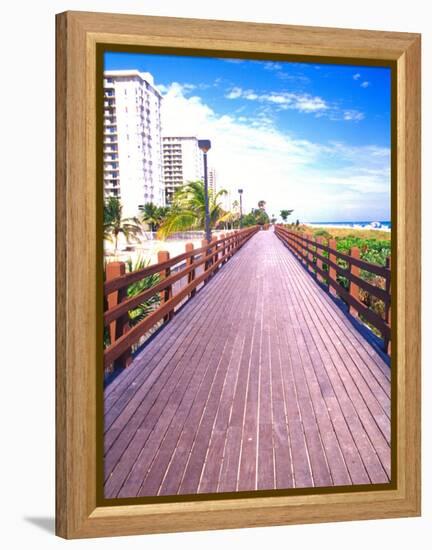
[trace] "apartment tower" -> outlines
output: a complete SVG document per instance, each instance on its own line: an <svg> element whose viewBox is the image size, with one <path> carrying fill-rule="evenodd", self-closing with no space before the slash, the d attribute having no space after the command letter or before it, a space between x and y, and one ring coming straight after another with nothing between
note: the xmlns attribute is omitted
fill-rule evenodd
<svg viewBox="0 0 432 550"><path fill-rule="evenodd" d="M198 141L196 137L173 137L163 136L163 178L165 187L166 199L167 204L171 204L174 191L189 181L203 180L203 155L198 146Z"/></svg>
<svg viewBox="0 0 432 550"><path fill-rule="evenodd" d="M140 206L150 201L159 206L165 205L165 195L162 170L161 107L162 97L154 84L153 76L149 73L142 73L136 70L122 70L118 71L105 71L104 76L104 185L105 197L116 196L122 201L124 217L137 216Z"/></svg>

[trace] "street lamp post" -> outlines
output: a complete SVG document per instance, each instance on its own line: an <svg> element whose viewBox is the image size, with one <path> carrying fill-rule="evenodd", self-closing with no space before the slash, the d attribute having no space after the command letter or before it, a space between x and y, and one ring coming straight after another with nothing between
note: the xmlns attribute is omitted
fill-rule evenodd
<svg viewBox="0 0 432 550"><path fill-rule="evenodd" d="M210 140L198 140L198 145L199 149L203 152L204 170L204 190L205 212L205 234L207 242L210 243L211 239L210 217L209 208L208 185L207 153L210 148L211 148L211 144Z"/></svg>
<svg viewBox="0 0 432 550"><path fill-rule="evenodd" d="M240 228L242 228L242 220L243 216L242 203L242 199L243 189L238 189L239 196L240 200Z"/></svg>

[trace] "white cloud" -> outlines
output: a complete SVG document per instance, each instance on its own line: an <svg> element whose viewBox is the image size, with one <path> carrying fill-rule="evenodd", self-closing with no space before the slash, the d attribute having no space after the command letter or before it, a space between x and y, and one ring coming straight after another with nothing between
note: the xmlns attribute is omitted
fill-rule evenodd
<svg viewBox="0 0 432 550"><path fill-rule="evenodd" d="M264 69L267 70L274 71L278 71L282 70L282 66L280 63L274 62L266 62L264 65Z"/></svg>
<svg viewBox="0 0 432 550"><path fill-rule="evenodd" d="M370 82L366 81L363 82L359 85L363 88L366 88L370 86Z"/></svg>
<svg viewBox="0 0 432 550"><path fill-rule="evenodd" d="M209 164L217 169L218 186L229 189L233 201L236 197L236 189L244 187L244 206L246 212L262 199L267 201L268 213L277 215L282 208L294 208L293 218L308 221L340 220L344 217L355 219L384 219L389 217L390 165L390 153L388 149L374 146L352 147L340 142L322 143L296 138L277 129L265 109L271 109L267 104L262 106L263 111L253 118L235 114L220 116L197 96L187 96L181 84L173 83L164 95L162 110L163 135L189 135L213 141L209 156Z"/></svg>
<svg viewBox="0 0 432 550"><path fill-rule="evenodd" d="M242 94L242 97L248 100L252 100L253 101L259 98L259 96L252 90L248 90Z"/></svg>
<svg viewBox="0 0 432 550"><path fill-rule="evenodd" d="M317 96L311 96L310 94L289 92L259 94L253 90L243 90L238 87L233 87L225 97L229 99L239 99L239 98L267 103L273 103L288 109L294 109L303 112L314 112L327 110L329 107L325 100Z"/></svg>
<svg viewBox="0 0 432 550"><path fill-rule="evenodd" d="M323 99L319 97L313 97L304 95L299 97L296 97L295 104L298 109L303 112L314 112L318 111L327 110L329 107Z"/></svg>
<svg viewBox="0 0 432 550"><path fill-rule="evenodd" d="M357 73L353 75L353 79L356 80L358 80L361 76L361 74L359 73Z"/></svg>
<svg viewBox="0 0 432 550"><path fill-rule="evenodd" d="M158 90L163 94L168 92L168 87L163 84L158 84L157 87Z"/></svg>
<svg viewBox="0 0 432 550"><path fill-rule="evenodd" d="M229 99L236 99L241 97L242 95L242 89L238 87L235 87L230 90L230 91L225 97Z"/></svg>
<svg viewBox="0 0 432 550"><path fill-rule="evenodd" d="M182 84L183 88L187 90L192 90L196 88L196 85L187 83L183 83L185 84Z"/></svg>
<svg viewBox="0 0 432 550"><path fill-rule="evenodd" d="M365 117L363 113L356 110L345 110L343 114L343 119L347 121L359 121L364 119Z"/></svg>
<svg viewBox="0 0 432 550"><path fill-rule="evenodd" d="M225 96L228 99L243 99L276 106L279 109L286 110L291 109L296 110L302 113L312 113L317 117L328 116L331 120L340 121L359 121L365 118L364 113L354 109L345 110L341 109L338 105L329 103L324 99L318 96L313 96L307 93L279 92L259 93L251 89L245 90L239 87L232 87Z"/></svg>

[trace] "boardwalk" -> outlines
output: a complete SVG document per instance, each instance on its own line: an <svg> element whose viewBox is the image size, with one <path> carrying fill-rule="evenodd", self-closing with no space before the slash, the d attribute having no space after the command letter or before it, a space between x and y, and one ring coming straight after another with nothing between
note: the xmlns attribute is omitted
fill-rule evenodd
<svg viewBox="0 0 432 550"><path fill-rule="evenodd" d="M390 473L390 368L272 231L261 231L251 239L135 358L134 363L111 383L105 392L105 498L241 491L264 489L379 483L389 482Z"/></svg>

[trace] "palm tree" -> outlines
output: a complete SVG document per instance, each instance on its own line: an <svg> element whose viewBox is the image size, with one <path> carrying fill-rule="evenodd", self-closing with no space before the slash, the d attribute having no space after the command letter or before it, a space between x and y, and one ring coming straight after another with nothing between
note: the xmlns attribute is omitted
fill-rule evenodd
<svg viewBox="0 0 432 550"><path fill-rule="evenodd" d="M155 231L162 220L163 216L162 208L158 207L154 203L150 202L139 207L141 214L140 218L143 223L149 224L152 232Z"/></svg>
<svg viewBox="0 0 432 550"><path fill-rule="evenodd" d="M222 212L222 214L217 223L219 224L223 224L225 229L233 229L235 225L238 221L240 217L238 212L233 211L229 211L227 212Z"/></svg>
<svg viewBox="0 0 432 550"><path fill-rule="evenodd" d="M174 194L171 209L158 230L158 237L164 239L174 232L192 229L203 229L205 220L204 182L200 181L190 181L178 189ZM227 194L227 190L222 189L215 193L210 189L208 190L210 223L211 227L215 227L224 213L218 199L223 195Z"/></svg>
<svg viewBox="0 0 432 550"><path fill-rule="evenodd" d="M126 218L122 218L122 206L120 200L116 197L111 197L104 203L104 239L111 241L114 241L114 251L117 252L118 246L118 238L119 234L123 234L128 242L131 239L138 241L137 235L141 233L141 228L139 221L136 217Z"/></svg>
<svg viewBox="0 0 432 550"><path fill-rule="evenodd" d="M261 199L258 203L258 208L261 210L265 210L266 201L262 200Z"/></svg>
<svg viewBox="0 0 432 550"><path fill-rule="evenodd" d="M294 210L292 209L289 210L285 209L280 211L280 215L283 221L286 222L288 217L291 215Z"/></svg>

